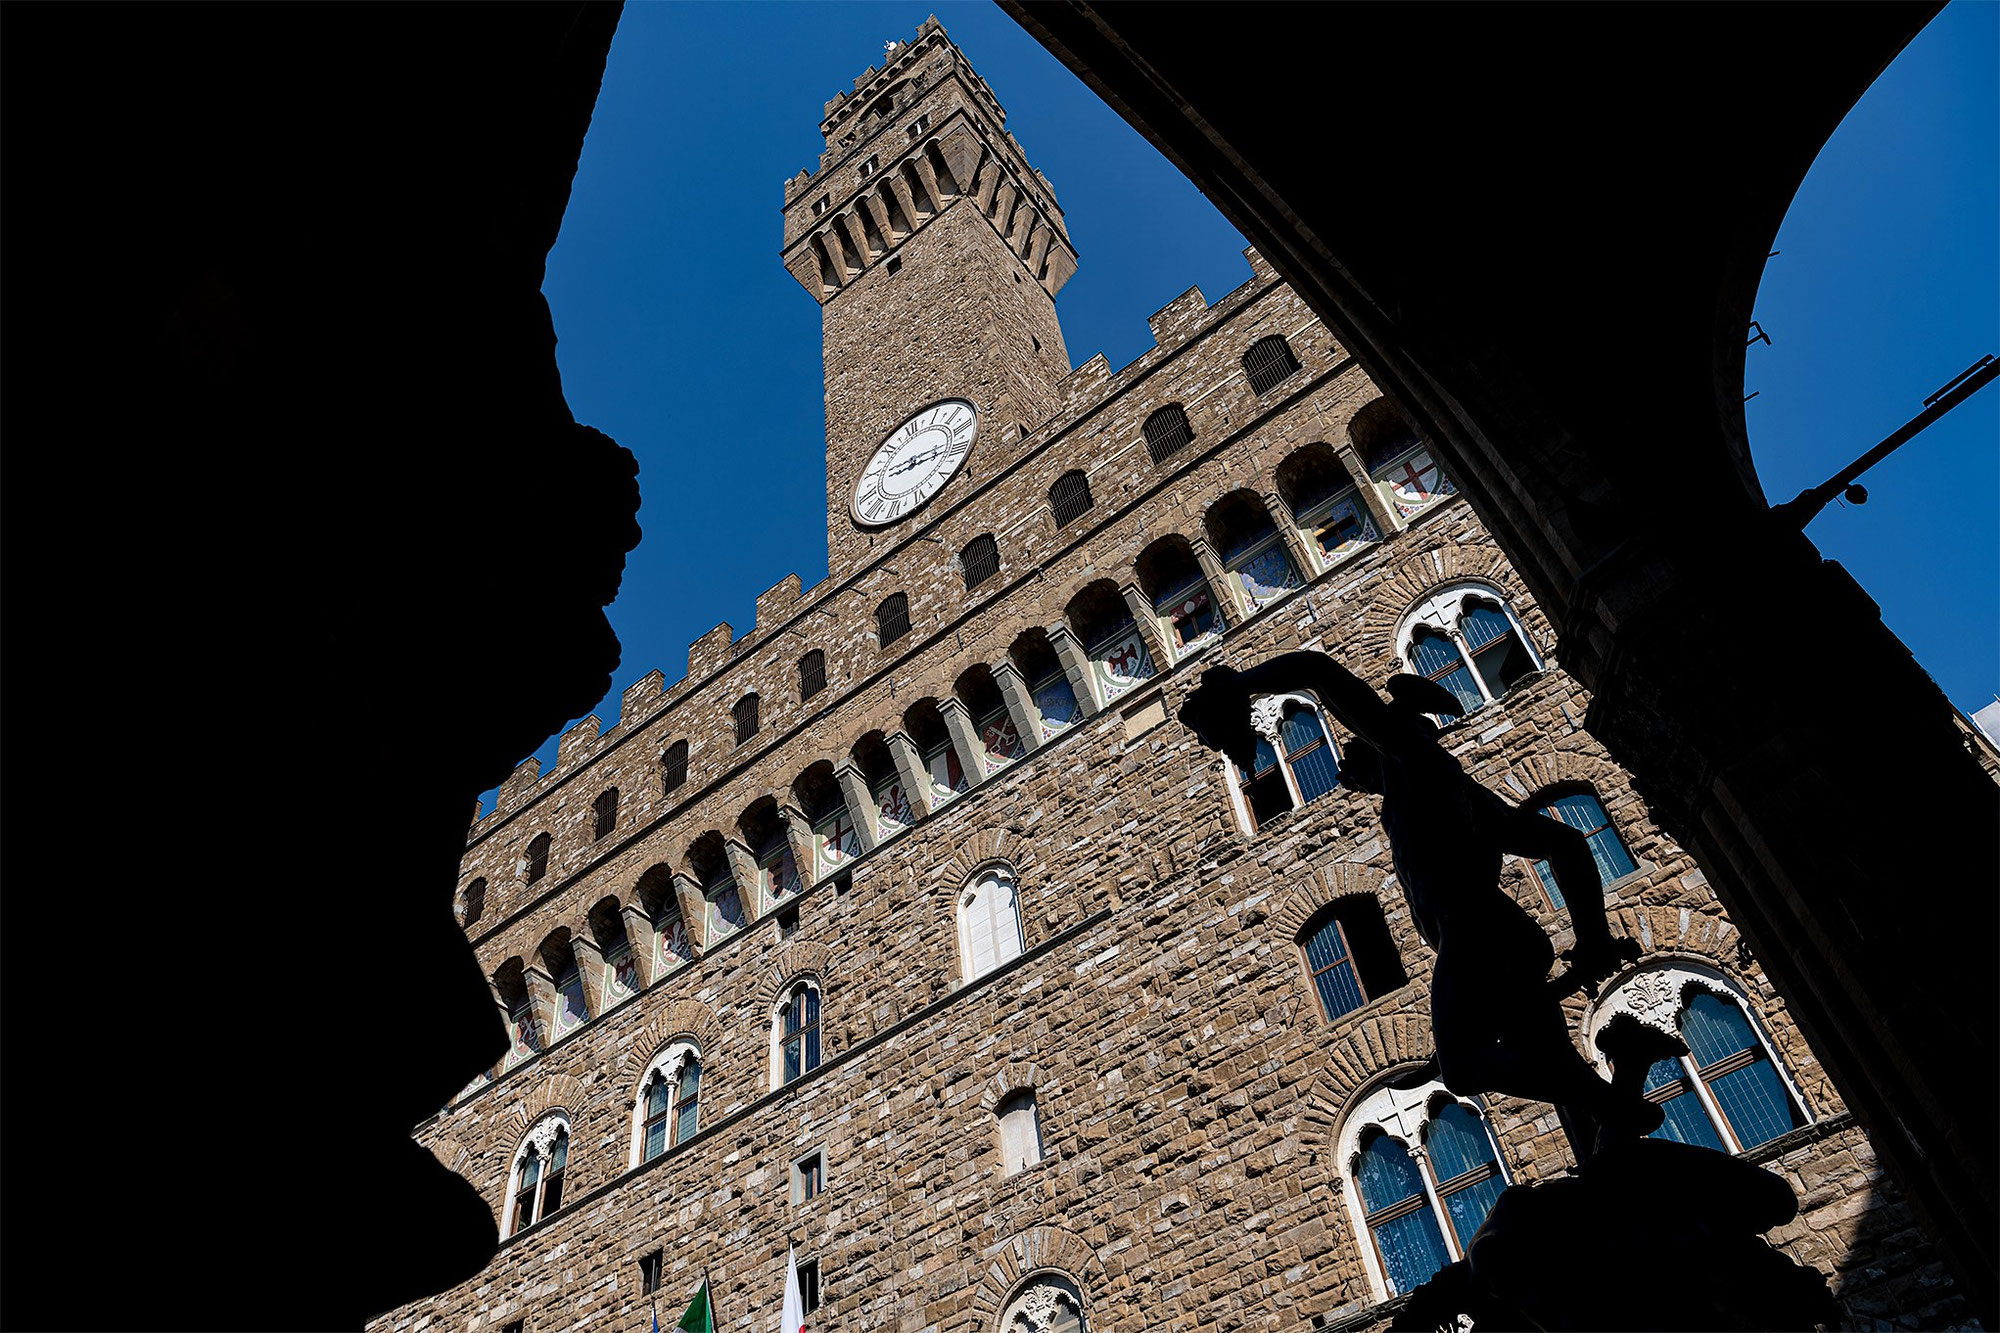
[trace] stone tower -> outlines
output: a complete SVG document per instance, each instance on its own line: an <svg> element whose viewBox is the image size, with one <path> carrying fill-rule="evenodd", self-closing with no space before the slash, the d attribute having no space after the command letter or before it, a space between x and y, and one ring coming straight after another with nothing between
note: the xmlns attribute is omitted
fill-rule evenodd
<svg viewBox="0 0 2000 1333"><path fill-rule="evenodd" d="M851 505L857 474L890 433L932 403L957 397L977 405L976 440L953 480L977 483L1015 455L1025 434L1048 417L1060 400L1057 385L1071 369L1052 299L1077 266L1053 189L1004 127L1006 112L934 18L909 42L892 44L881 67L871 68L826 104L821 127L826 146L816 171L802 172L785 185L783 260L791 273L822 304L830 574L850 573L881 540L884 525L859 521Z"/></svg>

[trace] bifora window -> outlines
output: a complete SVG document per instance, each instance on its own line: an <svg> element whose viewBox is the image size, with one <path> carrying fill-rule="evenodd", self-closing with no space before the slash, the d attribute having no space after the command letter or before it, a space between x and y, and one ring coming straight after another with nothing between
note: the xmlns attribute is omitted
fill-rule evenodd
<svg viewBox="0 0 2000 1333"><path fill-rule="evenodd" d="M1271 817L1313 801L1333 790L1338 784L1339 762L1314 703L1303 695L1266 696L1253 701L1252 722L1258 734L1254 771L1246 775L1237 770L1252 833Z"/></svg>
<svg viewBox="0 0 2000 1333"><path fill-rule="evenodd" d="M1049 495L1051 512L1059 529L1090 510L1094 503L1086 475L1080 470L1073 470L1062 475L1051 488Z"/></svg>
<svg viewBox="0 0 2000 1333"><path fill-rule="evenodd" d="M827 684L824 652L816 649L804 655L798 663L801 701L809 700L825 689Z"/></svg>
<svg viewBox="0 0 2000 1333"><path fill-rule="evenodd" d="M907 595L899 592L891 595L878 606L876 613L878 625L878 647L886 648L907 634L911 630Z"/></svg>
<svg viewBox="0 0 2000 1333"><path fill-rule="evenodd" d="M1536 803L1539 811L1584 832L1601 881L1606 885L1637 870L1637 866L1599 802L1590 793L1578 792ZM1565 904L1548 862L1540 859L1534 863L1536 877L1553 907L1562 908Z"/></svg>
<svg viewBox="0 0 2000 1333"><path fill-rule="evenodd" d="M1460 584L1433 594L1405 617L1401 654L1413 671L1439 683L1459 699L1466 713L1502 698L1516 681L1542 668L1510 607L1496 589L1484 584Z"/></svg>
<svg viewBox="0 0 2000 1333"><path fill-rule="evenodd" d="M1369 1268L1387 1296L1407 1293L1459 1258L1507 1183L1500 1169L1493 1141L1480 1112L1434 1082L1412 1089L1380 1088L1357 1104L1342 1135L1342 1152L1355 1185L1347 1204L1367 1238Z"/></svg>
<svg viewBox="0 0 2000 1333"><path fill-rule="evenodd" d="M786 997L779 1015L779 1043L780 1085L786 1085L819 1066L821 1055L820 1022L820 994L815 986L801 981Z"/></svg>
<svg viewBox="0 0 2000 1333"><path fill-rule="evenodd" d="M556 1212L561 1204L569 1143L569 1131L566 1119L556 1115L533 1128L517 1154L510 1191L510 1235L517 1234Z"/></svg>
<svg viewBox="0 0 2000 1333"><path fill-rule="evenodd" d="M1719 978L1679 967L1642 972L1616 988L1597 1006L1600 1013L1632 1016L1664 1031L1670 1024L1685 1046L1686 1054L1658 1060L1649 1068L1644 1084L1645 1096L1663 1107L1667 1119L1651 1136L1728 1152L1748 1151L1809 1122L1764 1040L1748 1018L1740 996Z"/></svg>
<svg viewBox="0 0 2000 1333"><path fill-rule="evenodd" d="M1302 368L1283 336L1271 335L1255 341L1241 360L1253 393L1262 395L1297 373Z"/></svg>
<svg viewBox="0 0 2000 1333"><path fill-rule="evenodd" d="M1141 428L1152 459L1156 464L1163 462L1192 443L1194 435L1184 409L1178 404L1169 404L1151 413Z"/></svg>
<svg viewBox="0 0 2000 1333"><path fill-rule="evenodd" d="M649 1161L694 1135L698 1128L701 1074L701 1061L691 1044L683 1042L674 1044L653 1061L641 1082L637 1162Z"/></svg>
<svg viewBox="0 0 2000 1333"><path fill-rule="evenodd" d="M964 578L966 591L970 591L998 573L999 569L999 559L996 540L989 534L978 536L962 550L960 557L960 563Z"/></svg>

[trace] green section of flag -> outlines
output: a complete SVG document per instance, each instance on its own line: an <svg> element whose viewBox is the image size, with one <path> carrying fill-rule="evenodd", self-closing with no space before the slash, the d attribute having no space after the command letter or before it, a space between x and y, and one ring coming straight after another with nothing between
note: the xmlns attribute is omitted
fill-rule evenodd
<svg viewBox="0 0 2000 1333"><path fill-rule="evenodd" d="M705 1279L687 1310L677 1325L677 1329L692 1333L714 1333L714 1328L708 1283Z"/></svg>

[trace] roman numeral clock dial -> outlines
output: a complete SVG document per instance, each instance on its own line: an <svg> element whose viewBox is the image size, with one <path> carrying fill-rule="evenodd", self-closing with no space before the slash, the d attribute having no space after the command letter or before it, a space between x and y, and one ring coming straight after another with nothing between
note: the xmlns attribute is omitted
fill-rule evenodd
<svg viewBox="0 0 2000 1333"><path fill-rule="evenodd" d="M852 503L853 517L862 526L879 527L895 523L916 510L941 489L968 456L976 434L977 414L970 401L949 398L920 410L890 434L867 463L856 483Z"/></svg>

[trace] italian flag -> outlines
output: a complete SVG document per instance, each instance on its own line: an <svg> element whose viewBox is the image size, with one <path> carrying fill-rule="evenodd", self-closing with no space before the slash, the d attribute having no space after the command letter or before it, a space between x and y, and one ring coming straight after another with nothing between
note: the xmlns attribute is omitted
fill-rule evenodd
<svg viewBox="0 0 2000 1333"><path fill-rule="evenodd" d="M693 1300L676 1327L689 1333L714 1333L714 1327L708 1282L705 1277Z"/></svg>

